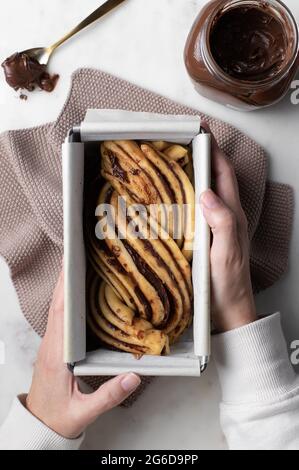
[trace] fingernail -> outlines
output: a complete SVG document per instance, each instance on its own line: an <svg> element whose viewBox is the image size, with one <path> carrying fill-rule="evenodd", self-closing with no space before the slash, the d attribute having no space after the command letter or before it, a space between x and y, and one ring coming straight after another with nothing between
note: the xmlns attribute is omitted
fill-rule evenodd
<svg viewBox="0 0 299 470"><path fill-rule="evenodd" d="M121 382L121 386L125 392L132 392L140 385L141 381L140 377L132 373L130 373L123 378Z"/></svg>
<svg viewBox="0 0 299 470"><path fill-rule="evenodd" d="M201 195L200 202L208 209L213 209L218 208L221 204L220 200L216 194L211 190L208 190Z"/></svg>

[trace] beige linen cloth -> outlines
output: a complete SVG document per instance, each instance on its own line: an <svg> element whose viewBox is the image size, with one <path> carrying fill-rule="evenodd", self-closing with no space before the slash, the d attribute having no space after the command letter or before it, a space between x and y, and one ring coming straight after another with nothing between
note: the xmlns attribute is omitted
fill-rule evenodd
<svg viewBox="0 0 299 470"><path fill-rule="evenodd" d="M61 265L63 246L62 178L61 165L61 145L69 129L82 121L88 108L119 109L170 114L202 114L197 110L188 108L108 74L93 69L80 69L74 73L68 98L56 122L33 128L6 132L0 136L0 253L8 263L24 316L39 335L43 335L47 321L48 308ZM242 202L249 221L250 237L252 241L251 252L252 277L255 291L265 289L277 281L286 272L293 216L293 192L289 186L267 181L267 162L264 150L248 137L229 125L204 115L222 148L234 164L239 182ZM93 378L87 381L96 388L103 379Z"/></svg>

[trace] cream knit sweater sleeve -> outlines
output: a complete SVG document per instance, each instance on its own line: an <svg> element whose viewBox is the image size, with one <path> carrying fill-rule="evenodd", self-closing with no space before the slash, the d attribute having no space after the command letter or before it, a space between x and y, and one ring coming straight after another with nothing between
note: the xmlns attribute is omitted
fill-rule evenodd
<svg viewBox="0 0 299 470"><path fill-rule="evenodd" d="M14 399L14 400L8 416L0 429L0 450L77 450L80 446L85 436L83 435L76 439L67 439L57 434L36 418L25 408L24 404L26 395L22 395Z"/></svg>
<svg viewBox="0 0 299 470"><path fill-rule="evenodd" d="M286 344L281 327L279 314L275 314L244 327L213 337L213 353L219 375L222 391L222 402L220 406L220 415L222 427L230 449L285 450L299 450L299 378L295 373L290 363Z"/></svg>

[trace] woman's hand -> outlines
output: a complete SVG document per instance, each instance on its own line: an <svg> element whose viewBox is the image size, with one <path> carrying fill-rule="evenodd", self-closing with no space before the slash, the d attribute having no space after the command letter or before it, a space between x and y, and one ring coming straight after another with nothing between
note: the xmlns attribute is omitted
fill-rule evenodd
<svg viewBox="0 0 299 470"><path fill-rule="evenodd" d="M248 227L245 214L241 206L237 181L232 165L218 146L214 138L212 138L212 169L215 182L215 192L209 190L202 194L200 200L204 215L212 231L213 237L211 252L212 311L213 322L218 332L225 332L249 324L257 319L250 276L249 261L249 250Z"/></svg>
<svg viewBox="0 0 299 470"><path fill-rule="evenodd" d="M55 290L52 303L50 308L47 329L40 348L35 366L31 388L26 400L26 407L30 412L55 432L66 438L77 438L85 429L91 423L100 415L121 403L126 398L140 385L140 378L132 373L116 377L102 385L98 390L90 394L84 394L80 392L78 383L63 361L63 327L64 305L63 272L62 272Z"/></svg>

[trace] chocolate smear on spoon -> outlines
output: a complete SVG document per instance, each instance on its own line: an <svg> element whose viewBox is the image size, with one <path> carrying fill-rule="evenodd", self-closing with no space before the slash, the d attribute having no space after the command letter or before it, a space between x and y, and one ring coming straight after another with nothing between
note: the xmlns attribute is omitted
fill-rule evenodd
<svg viewBox="0 0 299 470"><path fill-rule="evenodd" d="M30 92L34 90L36 86L45 91L52 92L56 85L60 75L55 74L51 75L47 72L47 66L39 63L37 60L24 53L20 53L16 52L2 63L6 80L9 86L16 90L24 89Z"/></svg>

